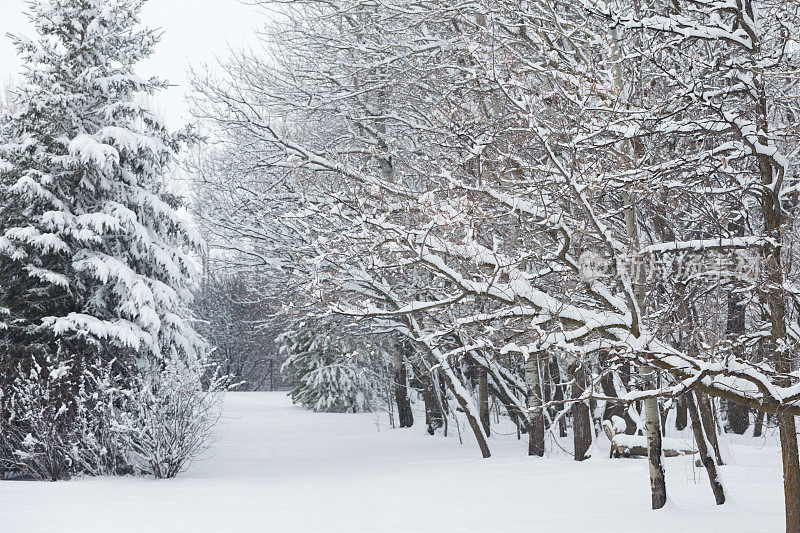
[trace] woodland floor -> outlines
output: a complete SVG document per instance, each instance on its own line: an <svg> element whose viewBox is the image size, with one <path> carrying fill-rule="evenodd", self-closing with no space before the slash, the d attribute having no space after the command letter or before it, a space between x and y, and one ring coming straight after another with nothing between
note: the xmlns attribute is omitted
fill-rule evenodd
<svg viewBox="0 0 800 533"><path fill-rule="evenodd" d="M724 436L735 463L721 468L730 502L716 507L704 473L687 456L666 459L669 502L665 510L650 511L647 461L640 459L608 459L608 441L602 436L595 457L579 464L560 452L545 458L527 458L525 444L512 435L491 437L493 457L484 461L468 438L461 446L452 423L449 438L427 436L421 423L404 430L389 428L386 414L316 414L293 406L284 393L230 393L226 399L225 419L220 429L221 438L205 458L177 479L165 481L137 478L82 479L56 483L28 482L0 482L0 532L252 532L372 532L395 531L434 532L695 532L776 532L784 530L779 452L772 434L762 438Z"/></svg>

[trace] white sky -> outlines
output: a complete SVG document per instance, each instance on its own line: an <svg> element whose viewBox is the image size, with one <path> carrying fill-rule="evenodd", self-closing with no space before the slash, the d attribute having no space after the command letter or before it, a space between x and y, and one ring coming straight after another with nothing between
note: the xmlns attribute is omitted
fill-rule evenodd
<svg viewBox="0 0 800 533"><path fill-rule="evenodd" d="M229 47L237 48L252 39L253 30L263 22L263 16L249 6L244 6L236 0L148 0L142 12L142 22L150 28L159 28L164 32L160 43L156 46L154 55L140 66L138 73L143 76L156 75L168 79L174 86L157 97L156 104L172 128L182 126L188 118L184 95L188 88L186 72L189 65L212 64L216 62L216 57L225 58ZM33 31L24 13L27 9L25 0L0 0L0 82L4 83L16 77L19 67L14 48L6 33L22 34L33 39Z"/></svg>

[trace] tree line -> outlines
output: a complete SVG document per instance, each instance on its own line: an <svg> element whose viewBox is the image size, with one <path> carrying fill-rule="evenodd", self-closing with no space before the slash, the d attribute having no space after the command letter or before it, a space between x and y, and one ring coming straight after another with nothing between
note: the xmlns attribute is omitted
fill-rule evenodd
<svg viewBox="0 0 800 533"><path fill-rule="evenodd" d="M467 0L296 0L253 2L271 13L258 49L234 52L219 68L194 72L193 109L215 142L191 157L197 219L220 260L235 270L260 273L256 292L281 300L290 371L311 377L296 395L308 407L344 409L325 394L345 399L353 387L391 399L401 427L412 423L408 387L421 392L431 433L439 431L453 410L463 413L483 457L491 456L489 398L495 398L528 439L531 455L545 455L548 432L573 433L575 459L585 459L603 419L617 432L644 435L649 462L653 509L665 505L668 485L662 465L664 412L675 409L678 426L691 425L717 504L726 500L716 467L722 464L715 419L722 415L733 432L774 422L780 430L788 531L800 531L800 478L795 419L800 410L797 373L798 309L794 218L797 212L800 111L800 3L775 0L587 0L571 1ZM344 404L361 409L367 403L351 399Z"/></svg>

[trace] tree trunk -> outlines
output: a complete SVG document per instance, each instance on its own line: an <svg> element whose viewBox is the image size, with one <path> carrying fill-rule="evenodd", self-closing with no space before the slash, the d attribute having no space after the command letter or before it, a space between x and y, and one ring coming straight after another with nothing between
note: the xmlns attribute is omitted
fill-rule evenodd
<svg viewBox="0 0 800 533"><path fill-rule="evenodd" d="M798 446L794 416L789 414L782 414L778 416L782 454L786 518L786 533L800 533L800 465L798 461Z"/></svg>
<svg viewBox="0 0 800 533"><path fill-rule="evenodd" d="M635 423L630 416L628 412L628 405L623 402L607 401L604 408L602 419L612 421L615 416L623 419L626 424L626 433L630 428L635 427ZM615 398L623 396L617 389L614 379L615 375L609 372L601 377L600 383L604 396ZM606 367L608 355L601 355L599 363L601 368Z"/></svg>
<svg viewBox="0 0 800 533"><path fill-rule="evenodd" d="M727 409L728 427L734 434L744 434L750 426L749 412L750 410L748 406L739 404L727 400Z"/></svg>
<svg viewBox="0 0 800 533"><path fill-rule="evenodd" d="M507 411L511 419L517 427L518 434L522 428L528 433L530 424L530 413L526 406L521 403L515 395L513 389L508 388L506 378L504 377L500 368L494 365L484 356L477 354L471 352L472 358L476 365L482 366L487 371L487 377L491 378L496 386L493 392Z"/></svg>
<svg viewBox="0 0 800 533"><path fill-rule="evenodd" d="M270 385L270 391L274 391L274 359L270 359L269 365Z"/></svg>
<svg viewBox="0 0 800 533"><path fill-rule="evenodd" d="M478 368L478 383L479 405L479 413L482 426L487 437L491 435L490 424L489 400L487 371L484 367L480 366Z"/></svg>
<svg viewBox="0 0 800 533"><path fill-rule="evenodd" d="M451 369L447 368L443 364L440 375L450 390L459 405L462 409L472 430L482 454L483 458L489 458L491 455L489 447L484 433L474 410L474 405L469 397L465 395L466 390ZM458 381L458 386L455 385Z"/></svg>
<svg viewBox="0 0 800 533"><path fill-rule="evenodd" d="M761 181L760 199L764 223L765 244L761 248L765 281L765 302L769 310L770 324L770 335L768 343L772 353L772 362L777 372L787 374L794 370L794 355L786 349L789 344L786 323L787 314L782 261L782 241L785 228L782 221L781 188L785 172L784 164L776 160L774 155L760 150L756 155ZM782 453L787 533L800 533L800 477L797 439L794 415L782 414L778 416ZM767 144L770 124L766 83L763 72L754 79L757 87L755 114L759 122L758 127L759 142ZM746 14L751 20L755 19L752 3L744 3ZM791 384L786 380L780 380L777 385L785 387Z"/></svg>
<svg viewBox="0 0 800 533"><path fill-rule="evenodd" d="M684 396L684 401L691 418L692 428L698 448L701 461L706 470L715 499L718 505L725 503L725 497L724 488L719 479L716 465L714 460L711 456L707 445L707 441L703 431L701 419L691 392Z"/></svg>
<svg viewBox="0 0 800 533"><path fill-rule="evenodd" d="M658 398L647 398L645 402L645 432L647 436L652 509L661 509L666 503L667 498L663 464L662 437L658 402ZM639 247L637 219L634 197L625 190L622 194L623 201L626 206L625 214L626 232L633 250L638 251ZM634 274L635 285L634 289L636 304L641 312L645 311L646 279L647 274L644 269L644 265L639 265ZM642 371L646 381L655 387L655 369L646 368ZM640 334L638 321L634 325L636 337ZM618 79L622 78L617 73ZM616 29L614 31L616 38Z"/></svg>
<svg viewBox="0 0 800 533"><path fill-rule="evenodd" d="M422 383L422 393L425 409L427 430L430 435L434 434L436 429L442 427L444 423L444 419L440 403L437 397L435 387L436 386L432 375L421 368L420 379Z"/></svg>
<svg viewBox="0 0 800 533"><path fill-rule="evenodd" d="M549 372L550 376L553 381L553 400L556 402L552 412L553 415L559 414L564 407L563 401L564 399L564 387L562 384L561 373L557 358L551 357L549 365ZM567 430L565 416L561 416L558 420L559 433L559 437L567 437Z"/></svg>
<svg viewBox="0 0 800 533"><path fill-rule="evenodd" d="M571 408L573 424L574 458L577 462L588 458L587 453L591 445L592 440L591 431L591 417L589 407L583 402L573 402ZM585 371L581 364L575 364L573 368L572 374L574 378L573 385L573 398L578 397L582 394L585 387Z"/></svg>
<svg viewBox="0 0 800 533"><path fill-rule="evenodd" d="M676 415L675 428L679 431L684 430L687 426L687 411L688 413L687 399L682 396L677 399L676 406Z"/></svg>
<svg viewBox="0 0 800 533"><path fill-rule="evenodd" d="M759 437L762 435L765 416L765 411L757 411L754 429L753 436L755 437Z"/></svg>
<svg viewBox="0 0 800 533"><path fill-rule="evenodd" d="M398 411L398 418L400 427L411 427L413 424L413 415L410 400L408 395L407 378L407 371L403 354L404 342L395 348L393 366L394 366L395 398Z"/></svg>
<svg viewBox="0 0 800 533"><path fill-rule="evenodd" d="M537 354L529 356L525 364L525 380L527 389L526 394L526 403L529 410L529 418L530 422L528 428L529 440L528 455L537 456L543 456L545 451L544 440L544 420L539 379L538 359Z"/></svg>
<svg viewBox="0 0 800 533"><path fill-rule="evenodd" d="M667 501L667 497L663 464L662 437L658 401L654 396L644 400L645 416L645 432L648 445L648 454L651 490L651 500L653 509L663 508ZM655 385L655 369L647 368L642 373L648 383Z"/></svg>
<svg viewBox="0 0 800 533"><path fill-rule="evenodd" d="M727 308L726 335L731 342L738 343L745 332L745 310L742 293L733 291L728 294ZM744 434L750 425L749 406L738 404L728 401L727 408L728 429L737 434ZM732 233L738 237L744 237L744 228L741 222L737 222L732 225ZM740 358L744 357L740 349L736 349L733 354Z"/></svg>
<svg viewBox="0 0 800 533"><path fill-rule="evenodd" d="M707 395L697 392L697 404L705 434L708 441L712 447L717 464L721 466L725 464L722 458L718 438L716 426L713 413L713 407L711 401Z"/></svg>

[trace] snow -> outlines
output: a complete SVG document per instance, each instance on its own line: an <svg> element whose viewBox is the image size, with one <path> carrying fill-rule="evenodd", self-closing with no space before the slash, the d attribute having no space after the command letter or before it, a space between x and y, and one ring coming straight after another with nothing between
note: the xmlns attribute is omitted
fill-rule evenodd
<svg viewBox="0 0 800 533"><path fill-rule="evenodd" d="M99 166L101 170L108 170L114 165L119 164L119 152L111 145L100 143L93 136L82 134L75 137L69 144L69 151L71 155L78 157L83 164L93 163Z"/></svg>
<svg viewBox="0 0 800 533"><path fill-rule="evenodd" d="M614 440L618 446L624 446L629 448L640 447L647 448L647 440L645 436L641 435L616 434ZM687 439L668 438L662 438L662 448L666 450L672 450L679 451L696 449L693 442Z"/></svg>
<svg viewBox="0 0 800 533"><path fill-rule="evenodd" d="M473 441L460 446L451 423L451 439L427 435L418 412L414 428L390 430L385 414L316 414L291 405L285 393L230 393L226 399L221 437L207 457L177 479L162 481L145 478L97 478L55 483L35 482L0 482L2 532L215 532L224 531L363 532L404 531L469 532L473 531L612 532L721 532L782 531L783 507L779 453L772 436L762 439L736 436L731 446L737 464L720 467L730 502L716 507L704 472L685 456L666 459L666 477L671 501L663 511L651 511L646 459L608 459L608 441L601 436L600 451L592 459L578 464L566 457L528 458L525 445L512 436L492 435L492 459L482 460Z"/></svg>

